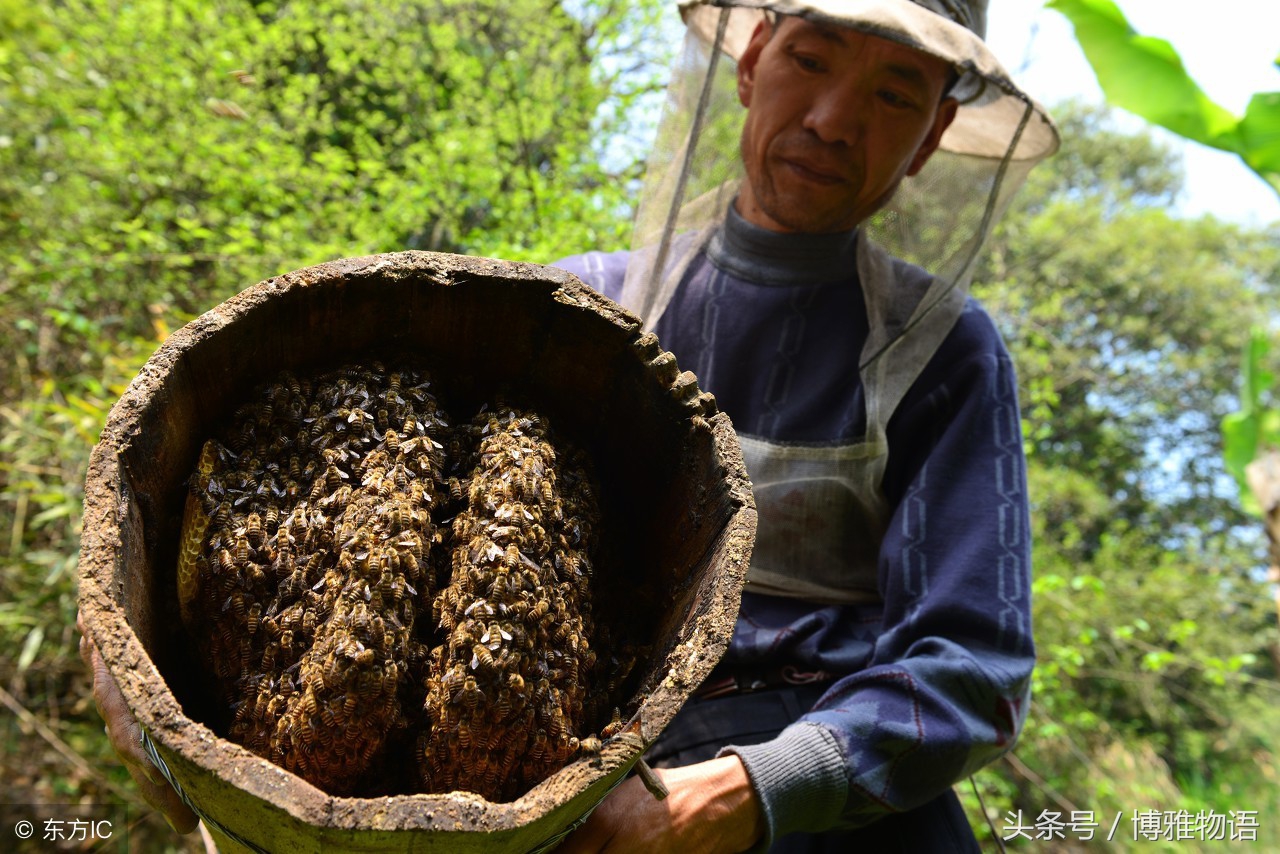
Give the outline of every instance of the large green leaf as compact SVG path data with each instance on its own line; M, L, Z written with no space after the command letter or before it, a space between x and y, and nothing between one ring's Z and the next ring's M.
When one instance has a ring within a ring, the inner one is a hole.
M1070 19L1079 42L1108 101L1191 140L1240 155L1247 165L1280 194L1280 91L1254 95L1242 119L1209 98L1186 71L1176 50L1167 41L1135 33L1114 0L1052 0L1046 5Z
M1242 155L1247 163L1275 187L1280 179L1280 92L1256 93L1251 99L1244 116L1239 125L1239 134L1243 147Z
M1240 486L1243 510L1258 515L1262 514L1260 506L1247 485L1245 469L1255 458L1260 447L1280 443L1280 413L1266 410L1262 404L1262 396L1274 381L1274 376L1262 366L1269 347L1268 339L1262 329L1254 328L1242 364L1240 398L1240 410L1225 417L1222 422L1225 466Z

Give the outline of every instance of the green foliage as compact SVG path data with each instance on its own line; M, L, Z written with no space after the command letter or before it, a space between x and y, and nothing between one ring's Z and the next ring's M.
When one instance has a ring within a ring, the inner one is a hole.
M1239 154L1248 166L1280 193L1280 92L1258 93L1252 98L1243 117L1237 117L1208 98L1186 71L1178 54L1168 42L1135 33L1113 0L1052 0L1047 5L1065 15L1073 23L1079 41L1109 101L1193 141ZM1261 507L1244 480L1244 469L1261 447L1276 440L1261 438L1264 431L1273 436L1280 430L1280 411L1264 411L1257 402L1262 390L1249 379L1261 376L1261 343L1255 343L1246 352L1243 370L1246 376L1241 411L1222 421L1227 467L1240 484L1241 503L1248 513L1261 514Z
M1188 75L1177 52L1167 41L1135 33L1114 0L1050 0L1047 6L1064 14L1072 22L1078 39L1109 101L1191 140L1240 155L1244 162L1280 194L1280 92L1258 93L1251 100L1242 118L1212 101Z
M0 305L0 615L0 694L47 727L42 736L24 717L0 713L0 793L11 804L130 798L146 818L134 846L149 851L171 832L131 794L125 773L112 761L75 648L76 560L85 465L111 403L170 329L249 285L285 270L340 257L405 249L450 251L544 261L591 248L617 249L626 238L631 185L640 173L633 106L654 91L672 46L651 37L665 2L608 0L321 0L307 3L258 0L67 0L55 3L0 0Z
M273 273L337 257L411 248L547 260L590 246L617 246L625 236L628 179L637 174L634 162L617 163L612 174L599 165L602 143L628 131L622 112L651 86L653 45L630 61L640 67L623 76L605 65L615 50L632 49L658 5L585 0L569 11L551 0L419 0L257 4L236 0L146 0L129 4L89 0L40 7L4 0L7 36L0 51L0 101L7 118L0 159L0 244L12 249L6 282L10 306L56 306L110 330L146 331L142 307L155 302L190 315ZM92 288L71 286L92 277ZM34 333L49 332L41 318Z
M1255 459L1261 449L1269 447L1280 448L1280 409L1267 409L1264 404L1264 396L1271 390L1275 376L1264 368L1264 361L1269 350L1269 343L1262 329L1254 328L1243 355L1240 388L1240 409L1223 417L1224 460L1228 471L1236 480L1240 488L1241 504L1247 512L1262 516L1262 509L1247 482L1245 474L1246 466Z
M1280 752L1280 634L1261 573L1264 547L1238 507L1218 447L1218 423L1235 404L1234 374L1251 320L1273 316L1280 263L1280 231L1249 229L1211 219L1174 219L1162 208L1179 191L1179 171L1168 151L1143 134L1121 134L1102 111L1069 104L1054 109L1063 129L1064 151L1034 176L996 233L974 290L1001 325L1019 367L1029 461L1035 567L1033 601L1039 659L1028 725L1013 759L979 775L988 812L999 826L1008 811L1021 809L1030 821L1043 810L1092 810L1109 818L1143 809L1258 809L1263 816L1280 811L1280 783L1274 772ZM1258 839L1280 844L1280 829L1270 829Z
M1064 134L1064 151L1033 178L1006 217L977 276L975 289L1000 318L1008 335L1017 342L1028 438L1033 456L1046 465L1085 473L1137 524L1174 531L1188 519L1205 521L1215 531L1244 522L1221 483L1218 424L1232 402L1231 378L1248 331L1239 319L1263 317L1275 303L1272 283L1280 279L1280 236L1210 219L1177 220L1160 207L1178 185L1168 152L1143 135L1125 140L1094 110L1067 104L1056 109Z
M7 652L0 656L0 685L47 727L58 742L36 737L17 716L0 714L0 743L5 757L21 757L20 762L5 762L0 794L12 803L65 803L85 796L97 801L139 801L131 793L124 770L114 761L89 697L90 687L77 655L76 612L76 578L84 472L88 455L109 409L157 342L148 339L116 341L89 339L78 359L81 371L64 378L27 378L33 390L23 398L0 404L0 519L4 524L4 563L0 575L0 643ZM159 817L146 819L134 829L134 841L144 842L170 833Z
M0 722L4 761L3 792L11 803L128 797L124 773L113 763L75 653L75 568L84 464L109 406L169 328L269 274L334 257L413 247L547 260L576 250L622 245L637 167L628 110L653 87L651 24L659 3L450 0L251 2L247 0L72 0L51 5L0 0L0 243L7 261L0 275L0 528L0 682L80 763L6 715ZM1015 759L979 775L993 818L1070 804L1082 809L1206 808L1279 810L1276 669L1280 640L1255 575L1261 549L1227 491L1216 426L1236 400L1232 380L1250 319L1275 312L1280 233L1166 215L1181 180L1168 152L1144 136L1120 133L1099 111L1059 109L1066 147L1031 183L997 234L975 287L1006 333L1022 376L1036 543L1036 627L1041 660L1031 718ZM142 848L154 847L169 831L155 824Z

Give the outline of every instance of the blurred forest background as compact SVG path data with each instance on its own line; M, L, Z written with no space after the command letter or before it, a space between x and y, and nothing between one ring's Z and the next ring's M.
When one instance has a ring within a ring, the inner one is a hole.
M656 37L656 21L673 13L659 0L313 0L307 3L240 0L0 0L0 704L0 803L131 802L139 851L191 848L141 803L109 750L76 649L76 572L84 466L110 406L168 332L248 285L288 270L342 256L416 248L544 262L581 250L625 247L650 111L675 47ZM1035 528L1035 620L1040 658L1029 722L1015 753L975 777L959 787L976 828L989 839L982 808L1000 831L1012 810L1032 825L1042 811L1093 811L1102 837L1118 810L1126 813L1115 848L1133 847L1132 811L1258 811L1258 849L1280 850L1280 638L1259 522L1239 512L1235 484L1223 471L1219 421L1237 406L1237 376L1250 324L1275 317L1280 285L1280 223L1261 228L1168 214L1182 181L1177 157L1143 133L1122 132L1102 109L1065 103L1056 107L1065 149L1033 176L996 235L974 289L999 322L1020 369ZM1196 841L1138 842L1142 850L1196 850ZM1018 840L1011 847L1076 851L1068 845Z

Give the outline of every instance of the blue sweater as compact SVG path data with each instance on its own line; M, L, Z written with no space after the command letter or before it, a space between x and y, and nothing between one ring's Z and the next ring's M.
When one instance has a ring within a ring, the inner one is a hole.
M991 319L972 299L888 424L889 460L882 486L893 512L878 562L880 605L822 605L746 592L725 663L753 668L791 666L841 674L812 710L770 743L737 748L763 804L768 827L764 843L791 831L857 826L923 804L1011 747L1025 718L1034 653L1031 634L1029 513L1014 369ZM780 442L846 442L861 439L865 418L858 360L867 332L866 312L853 264L853 235L781 236L753 228L732 214L725 229L693 263L654 331L684 369L692 370L741 432ZM615 300L619 298L628 254L592 252L556 263Z

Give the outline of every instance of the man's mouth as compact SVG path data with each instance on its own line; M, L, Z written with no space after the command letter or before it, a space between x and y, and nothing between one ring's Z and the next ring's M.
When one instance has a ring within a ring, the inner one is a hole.
M802 159L783 158L782 161L786 168L803 180L814 183L825 185L833 185L845 182L844 176L832 167L819 163Z

